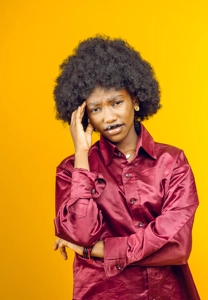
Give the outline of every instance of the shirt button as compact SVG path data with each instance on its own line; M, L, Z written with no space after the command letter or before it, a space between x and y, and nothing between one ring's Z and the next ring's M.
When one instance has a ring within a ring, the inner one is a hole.
M130 178L130 174L128 172L125 176L126 178Z
M119 157L122 156L121 152L118 152L118 155Z
M95 188L94 190L93 188L91 191L92 194L95 194L96 192Z
M136 201L133 197L131 200L130 198L130 203L133 205Z
M122 269L122 265L118 264L116 266L117 270L121 270Z
M143 227L144 223L143 225L143 222L139 222L138 225L139 227Z

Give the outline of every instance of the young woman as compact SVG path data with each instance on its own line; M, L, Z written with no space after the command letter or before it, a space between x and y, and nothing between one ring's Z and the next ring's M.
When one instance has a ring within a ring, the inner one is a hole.
M191 235L195 212L198 205L198 199L193 175L183 151L175 147L155 142L141 122L158 111L160 98L159 88L151 66L139 56L141 55L122 40L98 36L81 42L76 50L61 66L61 70L54 92L58 118L69 123L75 149L75 154L65 159L57 168L56 194L56 215L55 224L57 239L54 249L59 249L66 260L67 258L66 246L76 252L74 263L74 284L73 299L78 300L115 299L166 300L195 300L199 299L187 262L191 249ZM100 140L91 146L93 129L100 133Z

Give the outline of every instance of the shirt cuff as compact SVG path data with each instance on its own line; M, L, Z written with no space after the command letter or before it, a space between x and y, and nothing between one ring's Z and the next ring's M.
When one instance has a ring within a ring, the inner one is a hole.
M71 197L72 198L98 198L104 189L106 184L104 179L102 175L98 173L94 173L82 168L75 168L72 173Z
M127 241L128 237L115 237L111 238L106 238L104 242L105 246L104 247L104 266L105 272L107 277L109 277L117 275L123 271L127 264L126 260L127 260L126 256L127 250Z

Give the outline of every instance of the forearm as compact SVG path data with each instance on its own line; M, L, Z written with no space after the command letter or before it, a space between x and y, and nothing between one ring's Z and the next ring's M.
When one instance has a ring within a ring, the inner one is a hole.
M85 169L89 171L89 166L88 155L88 151L77 151L75 154L75 158L74 167L77 168L81 168Z
M102 241L97 241L94 246L90 249L91 248L87 248L91 250L90 255L92 257L100 258L104 258L104 242ZM83 256L84 251L84 247L83 247L76 245L71 244L70 248L76 252L78 254L82 256Z
M77 168L78 169L73 169L71 174L65 169L58 168L57 173L56 196L57 215L55 221L56 235L61 238L70 241L70 242L84 246L91 246L99 239L102 222L102 216L101 211L97 208L96 198L100 196L105 186L105 181L101 174L90 172L85 169Z
M186 264L191 250L191 234L194 217L194 213L197 206L193 205L186 210L182 210L179 214L185 218L182 225L179 215L172 218L168 217L164 223L165 227L163 231L162 226L158 226L158 222L150 224L145 228L130 236L106 238L105 241L105 245L104 262L106 274L108 276L113 276L119 273L128 265L135 264L148 267L153 266L175 265ZM169 229L169 234L164 232ZM169 218L169 224L167 221ZM175 224L173 223L175 218Z
M93 199L79 199L70 207L68 203L60 208L59 212L56 217L55 222L56 235L61 238L80 245L85 246L92 246L100 236L100 232L102 224L102 215Z
M93 247L91 252L91 256L94 257L100 258L104 258L104 242L102 241L98 241Z

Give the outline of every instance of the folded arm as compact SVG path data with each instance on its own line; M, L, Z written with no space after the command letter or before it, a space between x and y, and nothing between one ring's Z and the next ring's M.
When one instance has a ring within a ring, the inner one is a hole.
M192 172L182 151L180 153L170 179L166 184L166 194L161 213L155 220L149 223L146 227L142 227L134 234L124 237L114 237L105 239L104 256L104 265L107 276L112 276L117 274L123 270L127 265L134 264L145 266L155 266L185 264L190 254L191 249L192 231L194 216L198 203L198 199L194 180Z
M91 246L99 239L102 222L102 213L98 208L95 200L102 192L105 187L105 181L100 174L90 172L81 168L73 169L72 173L65 169L59 167L57 170L56 193L56 208L57 214L55 222L56 235L62 239L83 246Z

